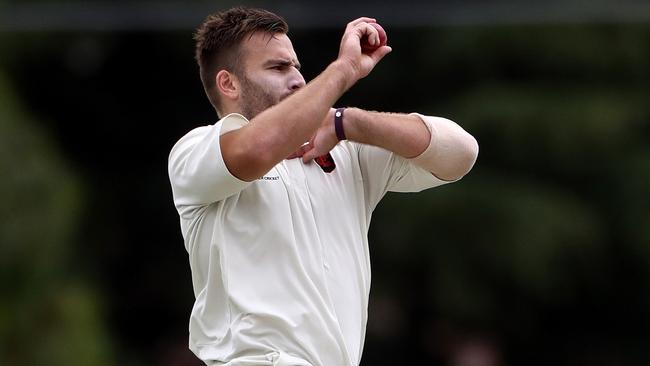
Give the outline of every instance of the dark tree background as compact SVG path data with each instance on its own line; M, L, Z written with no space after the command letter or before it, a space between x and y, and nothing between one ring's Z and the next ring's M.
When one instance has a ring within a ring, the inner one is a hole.
M445 22L438 17L415 13L413 23L389 12L390 3L379 4L394 52L338 102L368 109L431 114L453 119L477 137L481 149L475 169L460 182L417 194L389 194L375 212L370 234L373 280L367 338L362 364L519 365L638 365L650 363L650 20L650 13L632 14L629 19L544 18L513 21L503 8L469 3L460 15L494 8L493 16L475 21ZM167 177L167 155L174 142L191 128L217 120L203 93L193 57L192 26L146 27L73 26L23 27L6 16L0 39L0 275L0 365L200 365L187 349L187 323L193 300L189 268ZM362 11L310 25L324 5L295 4L275 7L294 27L289 31L308 81L335 58L344 23ZM160 13L161 18L185 19L188 15ZM189 18L196 25L207 12ZM221 9L223 3L205 9Z

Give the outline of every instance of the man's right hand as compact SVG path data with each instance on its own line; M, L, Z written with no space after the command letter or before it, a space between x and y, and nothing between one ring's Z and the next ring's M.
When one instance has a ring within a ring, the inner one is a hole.
M377 23L374 18L361 17L347 24L344 34L341 41L339 53L337 61L341 61L349 65L353 71L354 75L352 75L354 82L368 75L379 61L386 55L392 51L392 48L388 46L380 46L370 53L363 53L361 45L362 38L365 36L375 44L380 44L379 34L376 28L368 23Z

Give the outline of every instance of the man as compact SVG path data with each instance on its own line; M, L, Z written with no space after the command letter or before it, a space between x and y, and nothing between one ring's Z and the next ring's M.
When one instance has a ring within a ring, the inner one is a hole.
M370 267L367 236L372 211L387 191L418 191L459 179L473 167L478 149L475 139L452 121L434 117L370 112L354 108L332 109L339 96L368 74L392 48L381 44L375 19L361 18L348 23L341 41L338 58L306 86L283 18L260 9L236 8L209 16L196 33L196 55L204 88L221 121L192 130L173 147L169 160L169 174L190 264L196 300L190 318L190 349L208 365L359 365L363 347L370 285ZM361 41L373 46L363 54Z

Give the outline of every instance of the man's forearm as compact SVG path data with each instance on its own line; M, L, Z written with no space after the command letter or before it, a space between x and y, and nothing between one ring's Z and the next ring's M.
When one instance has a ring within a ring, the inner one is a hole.
M277 156L271 159L280 161L309 139L319 126L331 107L352 84L352 74L341 62L333 62L321 74L304 87L280 103L266 110L252 120L251 128L256 130L257 136L252 139L262 143L267 151L275 151Z
M222 149L229 170L240 179L249 181L257 178L265 173L308 140L317 129L335 101L356 81L354 74L345 63L336 61L327 67L320 75L305 86L281 102L259 114L245 127L221 137Z
M344 125L346 137L351 140L384 148L406 158L412 158L412 162L429 171L440 179L452 181L460 178L470 170L476 159L478 152L478 145L475 139L458 125L448 119L424 116L374 112L370 112L355 108L350 108L345 111Z
M419 117L412 115L393 113L373 112L355 108L347 108L344 113L344 128L346 136L349 140L384 148L406 158L416 157L426 150L431 138L430 132Z

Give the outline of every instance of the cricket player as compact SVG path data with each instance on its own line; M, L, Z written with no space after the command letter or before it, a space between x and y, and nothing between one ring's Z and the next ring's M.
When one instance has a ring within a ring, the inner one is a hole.
M372 112L356 108L332 108L339 98L377 65L391 50L375 19L363 17L350 22L344 30L337 58L307 85L300 71L300 62L287 33L289 28L283 18L262 9L235 8L208 16L195 35L197 60L204 89L220 120L213 124L193 129L176 143L169 156L168 170L185 246L189 255L195 298L189 325L189 348L208 365L358 366L363 350L371 276L367 235L373 210L387 191L415 192L459 180L472 168L478 153L478 144L471 135L449 119L422 115Z

